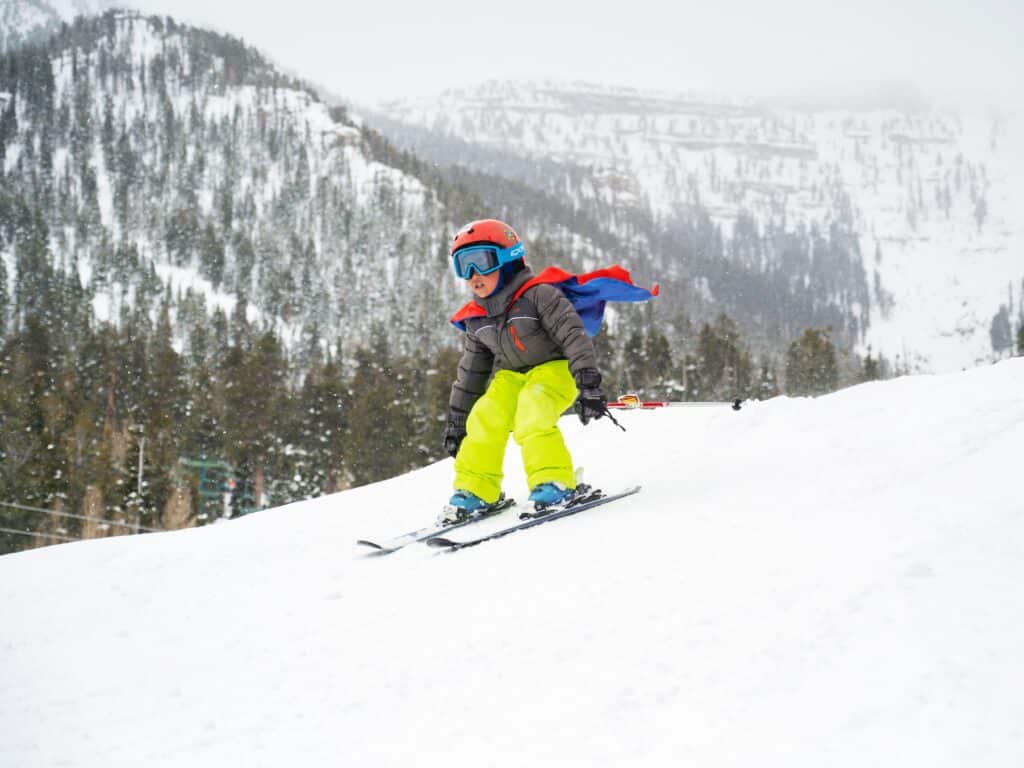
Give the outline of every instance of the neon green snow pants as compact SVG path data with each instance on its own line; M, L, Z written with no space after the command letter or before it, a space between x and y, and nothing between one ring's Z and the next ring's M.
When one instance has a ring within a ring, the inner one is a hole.
M455 461L454 488L470 491L490 504L499 498L502 483L504 455L510 431L521 449L528 485L531 489L540 483L554 481L571 488L576 486L572 459L557 424L559 417L577 398L577 389L566 360L556 360L539 365L523 374L505 370L497 371L485 392L474 405L467 418L467 432Z

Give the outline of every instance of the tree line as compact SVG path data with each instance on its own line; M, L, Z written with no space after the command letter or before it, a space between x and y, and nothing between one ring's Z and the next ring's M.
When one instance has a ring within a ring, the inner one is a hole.
M274 330L252 326L243 312L190 315L186 344L175 344L175 317L182 323L184 302L165 291L154 311L138 306L116 324L95 322L87 305L75 300L77 289L55 273L42 303L14 319L0 350L0 502L17 504L0 512L1 527L23 532L0 534L0 553L57 540L123 532L124 527L163 529L190 526L384 479L443 458L439 438L459 355L460 336L454 330L437 352L395 353L385 325L376 324L370 337L350 353L313 338L306 349L290 349ZM835 349L827 331L812 329L793 342L784 361L754 360L734 321L724 316L695 330L692 345L676 351L655 325L602 333L595 339L610 397L629 391L645 397L696 400L770 397L780 393L813 394L883 373L871 357L849 368L850 357ZM202 466L229 467L214 477L217 487L204 495ZM71 513L86 520L47 513Z

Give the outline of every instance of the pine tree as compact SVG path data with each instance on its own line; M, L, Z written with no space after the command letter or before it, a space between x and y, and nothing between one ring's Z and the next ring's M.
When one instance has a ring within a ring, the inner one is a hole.
M151 501L147 505L145 523L155 524L168 500L174 495L176 487L174 472L186 441L185 423L189 410L187 391L188 384L184 364L174 346L168 306L166 301L161 308L157 326L147 346L148 369L150 374L145 393L143 432L146 442L145 452L149 465L157 470L145 472Z
M872 352L869 346L865 357L863 361L861 380L866 382L880 379L881 375L880 364L878 360L872 356Z
M129 231L131 224L130 213L132 205L132 194L138 187L139 162L132 148L130 138L123 128L116 146L116 169L114 189L114 204L118 219L123 231Z
M623 387L630 392L640 394L646 389L648 378L647 364L642 333L635 329L629 335L626 341L622 355L623 362L622 379Z
M714 325L705 323L699 332L695 368L692 372L688 372L687 399L732 399L738 397L745 397L751 392L753 365L750 354L740 340L738 326L728 316L721 314Z
M161 308L155 332L147 347L147 366L151 373L146 391L144 410L152 433L164 433L173 434L180 425L185 414L186 388L185 369L179 353L175 350L169 305L165 300Z
M1012 329L1011 329L1009 308L1004 304L999 309L992 319L990 326L990 337L992 348L997 356L1001 356L1007 353L1012 353L1013 341Z
M14 446L13 455L24 460L20 467L16 481L18 496L22 503L41 507L48 506L57 498L62 498L67 470L57 448L66 417L59 407L57 384L59 352L42 317L33 313L26 319L24 332L16 339L15 358L20 358L20 373L16 370L12 378L25 388L23 425L25 441L21 441L14 435L10 436Z
M7 274L5 260L0 257L0 342L6 337L7 329L7 321L9 302L7 287ZM0 249L3 244L2 235L2 231L0 231ZM2 168L2 157L0 157L0 168Z
M15 248L15 270L14 311L19 319L35 314L42 317L57 304L58 297L55 290L58 285L52 265L52 258L48 246L49 234L40 210L30 210L23 206L19 212L18 237Z
M188 378L186 415L181 426L182 438L179 444L187 457L223 461L227 447L224 426L225 418L217 390L217 383L209 366L202 363L193 367Z
M219 288L224 278L226 260L224 243L218 236L213 224L208 222L203 229L199 245L200 272L209 279L215 288Z
M650 394L660 398L666 398L670 397L673 384L671 380L674 369L671 350L668 340L657 328L650 328L647 333L644 340L644 354L648 384L647 388Z
M255 473L266 478L270 503L281 503L287 500L286 490L288 462L282 437L291 418L289 394L287 388L289 369L280 340L272 331L266 331L258 338L244 365L242 380L232 382L233 398L238 404L239 410L228 415L241 427L237 431L242 437L241 449L250 456Z
M27 359L25 334L16 334L0 348L0 499L30 505L34 501L46 500L30 497L29 473L33 469L41 448L41 436L38 431L31 392L32 373ZM45 522L36 513L11 508L2 510L5 527L26 531L39 531ZM26 547L26 537L0 534L0 554Z
M334 360L328 359L320 373L316 388L313 394L318 414L318 432L314 435L321 449L316 458L317 466L322 473L324 480L321 490L325 493L330 493L338 490L346 485L345 466L345 442L349 405L348 395L344 385L341 368Z
M354 370L350 385L350 398L351 406L348 423L348 464L355 486L394 476L410 468L410 438L413 432L412 416L398 386L399 382L391 359L389 342L382 327L376 326L370 347L359 347L354 356Z
M283 437L288 448L290 481L289 492L295 498L312 498L323 494L326 483L326 470L329 462L328 449L330 427L326 423L329 404L321 384L322 366L317 365L306 377L300 390L292 394L291 422L285 426Z
M168 255L173 263L177 266L185 266L190 264L198 241L199 223L194 210L189 208L179 208L170 215L165 226L164 240Z
M225 452L224 459L235 467L237 480L243 486L240 490L253 495L255 503L257 469L259 464L256 447L248 424L249 404L247 400L250 395L247 381L250 371L246 351L236 343L218 357L216 363L217 374L223 401L223 422L221 426L224 437ZM261 472L266 471L260 463L259 468Z
M773 363L766 360L761 362L759 380L755 390L751 392L751 396L756 399L763 400L772 398L780 394L777 372Z
M248 305L247 294L240 290L236 297L236 302L230 317L230 337L233 345L248 349L252 343L253 328L248 318Z
M835 350L827 330L815 329L807 329L801 339L791 344L787 353L785 373L787 393L793 395L814 395L826 393L835 389L838 382L838 369Z

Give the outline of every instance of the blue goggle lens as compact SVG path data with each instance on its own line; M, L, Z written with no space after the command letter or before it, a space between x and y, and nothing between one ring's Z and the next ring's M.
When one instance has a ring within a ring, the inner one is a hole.
M482 275L487 275L499 269L502 265L522 258L525 252L525 248L521 242L509 248L502 248L492 245L469 246L458 250L452 256L453 268L457 276L463 279L469 279L473 270Z
M486 275L500 268L501 264L498 254L498 248L491 246L465 248L456 252L453 256L453 264L456 274L463 279L468 279L474 269L479 275Z

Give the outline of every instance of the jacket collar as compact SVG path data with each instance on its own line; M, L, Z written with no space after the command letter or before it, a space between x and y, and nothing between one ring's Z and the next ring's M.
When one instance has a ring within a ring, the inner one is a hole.
M534 276L529 267L524 267L513 275L497 292L486 298L476 298L476 303L484 309L488 317L500 316L506 311L521 287Z

